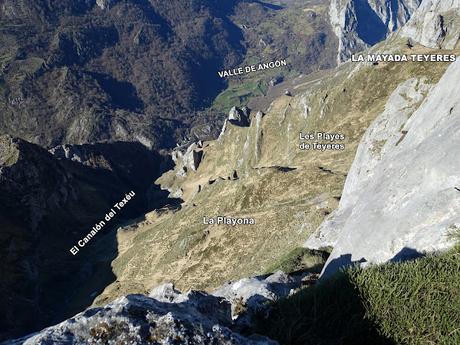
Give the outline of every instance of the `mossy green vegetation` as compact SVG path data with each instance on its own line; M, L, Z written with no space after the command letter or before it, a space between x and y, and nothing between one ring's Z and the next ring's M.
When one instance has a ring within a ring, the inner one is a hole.
M291 297L275 302L268 318L260 318L257 324L257 332L266 335L284 345L340 345L344 344L357 345L371 345L387 344L386 340L379 337L371 323L364 318L365 308L355 287L346 273L342 272L322 283L302 290Z
M287 273L290 273L302 270L308 271L314 273L320 273L322 268L326 261L328 256L327 252L312 250L306 248L300 247L296 247L268 269L267 272L271 273L280 270Z
M258 323L257 331L277 340L282 344L325 344L329 345L342 344L405 344L409 345L443 344L460 344L460 254L458 249L445 254L429 256L412 261L385 264L364 269L352 268L339 273L332 278L317 285L303 290L289 298L276 302L270 316Z

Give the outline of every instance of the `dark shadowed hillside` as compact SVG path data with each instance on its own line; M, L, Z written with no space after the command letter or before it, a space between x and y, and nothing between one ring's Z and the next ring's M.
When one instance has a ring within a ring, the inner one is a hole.
M114 233L109 232L127 220L135 217L161 202L159 188L154 188L151 183L161 172L162 167L167 161L159 155L148 150L139 143L122 143L57 147L50 153L36 145L3 134L0 138L0 269L2 276L0 287L0 339L38 329L69 316L89 305L98 292L115 279L110 264L117 253ZM69 253L70 248L89 233L94 224L101 221L107 212L131 190L137 195L111 221L75 257ZM155 197L155 204L150 203L151 196Z
M83 143L110 140L138 141L155 148L174 146L176 139L181 138L181 131L189 125L207 121L194 118L196 111L205 108L226 84L214 73L225 66L237 64L245 52L240 43L242 37L238 28L226 18L234 1L175 0L166 1L129 0L125 1L93 0L61 0L57 1L27 0L4 0L0 6L0 131L46 146L64 143Z

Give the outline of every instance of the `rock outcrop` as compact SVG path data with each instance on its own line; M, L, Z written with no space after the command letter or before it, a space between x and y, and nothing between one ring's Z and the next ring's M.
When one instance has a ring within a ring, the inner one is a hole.
M164 302L141 295L130 295L119 299L102 308L90 309L62 323L44 330L35 335L4 343L10 345L71 344L80 345L104 343L109 344L130 344L134 345L149 344L180 344L253 345L276 345L277 343L266 338L256 336L251 339L231 331L228 327L231 323L230 312L230 305L219 298L198 292L190 292L177 303Z
M437 48L454 49L460 38L460 0L424 0L405 27L401 31L402 36L407 37L425 46L433 48Z
M354 53L365 49L383 40L392 32L403 26L410 18L420 4L421 0L399 0L395 1L389 0L332 0L330 7L330 21L335 33L339 40L338 62L340 63L345 61Z
M266 302L288 296L295 289L300 287L304 275L290 276L282 272L277 272L271 276L250 278L228 283L218 289L212 294L196 291L181 294L170 282L154 288L148 295L129 295L118 299L101 308L88 309L72 318L35 334L3 343L3 345L30 344L65 344L69 343L77 345L100 343L128 343L132 345L154 343L169 344L262 345L277 345L275 341L257 335L243 336L237 332L239 328L251 325L251 316L254 312L268 308Z
M200 143L193 143L188 146L184 153L181 149L177 149L172 152L172 158L175 164L178 168L181 173L186 174L188 170L196 171L200 165L203 154L202 148Z
M233 124L241 126L249 126L250 122L250 117L249 119L250 112L248 108L244 107L241 109L235 106L234 105L229 112L228 116L228 120Z
M266 301L275 301L279 299L290 295L293 291L301 286L302 279L309 274L289 275L279 271L265 278L258 277L244 278L235 282L228 282L214 291L213 295L225 298L231 304L232 318L237 320L241 324L251 325L251 315L267 307Z
M417 106L418 94L428 91L421 81L409 80L398 88L387 104L386 109L374 122L367 131L360 145L353 165L347 178L339 208L307 243L307 247L317 247L323 245L333 245L334 249L323 271L323 276L328 276L343 266L355 263L379 263L446 249L453 244L449 234L460 226L460 193L457 188L460 184L460 163L458 159L460 143L460 87L458 83L460 76L460 60L451 65L437 85L429 93L422 105L413 113L409 109Z

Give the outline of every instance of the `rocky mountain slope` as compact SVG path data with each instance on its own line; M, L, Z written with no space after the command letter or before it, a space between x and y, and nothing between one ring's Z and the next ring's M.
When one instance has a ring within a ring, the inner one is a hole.
M289 46L299 60L314 53L322 54L331 44L312 47L311 27L325 28L325 16L316 16L315 12L299 13L267 3L199 0L187 1L47 1L25 0L21 1L5 1L0 4L0 133L9 133L1 143L2 147L0 211L1 229L0 254L5 279L1 285L2 303L0 338L22 334L61 320L86 307L114 277L109 262L117 255L116 240L110 233L100 235L101 239L72 259L68 249L110 210L110 206L132 189L137 195L113 226L164 205L165 192L151 184L170 163L151 149L172 147L183 139L189 129L195 137L211 137L220 123L215 112L202 112L226 84L215 71L241 63L247 49L252 49L252 58L259 52L258 33L246 38L234 22L248 20L244 8L250 8L261 15L250 17L251 25L262 26L267 16L280 22L287 16L293 26L293 12L298 19L296 35L307 35L302 29L309 29L309 44L300 48ZM263 55L267 59L274 57L278 45L286 43L272 25L264 34L265 39L275 38ZM300 74L301 65L298 60L290 70ZM332 59L324 58L322 68ZM85 283L92 274L98 278ZM46 147L47 151L28 142ZM315 68L321 64L312 63L310 67Z
M412 19L409 22L402 30L401 34L414 40L426 46L434 48L441 48L454 49L459 40L460 24L460 3L458 0L442 1L430 1L424 0L421 5L414 14Z
M429 93L423 104L415 112L406 102L417 102L418 93L428 92L420 81L411 80L400 86L387 103L385 110L369 128L358 149L357 156L348 175L339 209L321 228L318 234L307 243L308 246L324 236L325 242L318 246L328 245L334 248L322 275L327 276L335 272L338 268L353 262L382 263L391 260L400 260L428 252L442 251L454 245L453 232L460 227L460 193L459 189L460 180L457 156L459 144L459 89L457 81L460 76L460 60L451 65L442 79ZM379 150L372 150L376 142Z
M378 157L387 145L394 145L405 135L401 126L420 106L444 73L449 63L346 63L334 73L319 80L294 88L295 96L284 96L274 101L266 113L247 109L232 109L218 140L191 146L184 154L176 154L176 169L162 176L158 182L175 197L181 197L185 202L179 211L149 214L143 222L119 232L120 256L113 262L114 272L119 279L100 296L98 303L132 292L146 292L150 287L167 280L172 280L181 288L213 288L227 280L250 276L270 269L298 246L335 208L341 199L343 185L364 132L380 113L384 118L399 113L399 120L392 120L391 125L398 130L392 134L391 140L378 136L367 143L371 155ZM396 35L371 49L370 53L385 52L416 54L451 53L456 51L431 49L417 44L408 46L405 38ZM345 145L343 149L321 151L300 149L299 144L327 143L327 139L300 139L299 134L319 133L338 134L329 143ZM218 216L249 219L253 218L255 224L247 225L210 224L206 220ZM326 242L314 248L325 249L336 243Z
M2 272L0 327L0 338L23 334L69 317L91 303L98 291L114 279L109 263L116 255L116 244L112 236L101 232L100 237L74 257L69 251L82 237L86 236L96 222L100 221L115 203L132 190L138 196L107 226L107 230L148 209L150 194L159 192L151 189L151 181L159 175L162 157L147 150L140 144L123 143L81 147L66 147L68 152L73 151L72 159L58 159L60 148L54 148L54 155L35 145L3 134L0 138L0 268ZM98 279L87 280L97 274Z
M458 62L348 63L315 79L291 84L285 95L276 99L266 111L235 107L231 110L218 139L177 148L173 153L174 168L156 181L173 200L182 199L180 207L166 206L128 223L117 231L116 239L107 234L91 253L96 255L87 267L82 260L73 266L56 255L63 267L76 267L76 281L66 281L61 289L49 284L64 280L61 265L46 285L36 275L41 250L31 260L25 252L33 251L29 242L17 256L14 233L50 227L52 231L40 232L46 259L57 253L59 248L46 246L52 236L61 236L56 218L46 217L55 204L66 204L59 209L68 214L79 205L86 206L88 197L104 210L110 203L100 190L111 191L140 181L123 172L143 169L142 164L124 168L124 159L109 159L104 148L94 152L91 146L81 145L59 146L51 150L55 157L33 145L8 137L2 140L0 176L5 176L1 201L8 205L17 205L16 190L33 190L26 173L37 171L38 180L51 181L44 194L55 196L48 201L43 197L37 202L24 193L19 195L35 212L17 215L13 209L1 214L9 231L5 243L15 243L2 252L8 253L5 268L13 285L24 280L24 290L37 285L44 291L66 294L46 296L52 301L67 302L65 313L83 306L70 306L71 301L92 301L104 286L110 283L94 302L102 307L90 309L63 323L11 343L100 343L123 342L254 343L272 343L267 339L245 335L245 310L291 293L302 284L302 278L281 274L267 275L282 266L307 277L303 284L310 285L310 273L318 272L323 254L299 248L309 236L308 246L333 252L324 271L326 277L345 264L398 260L420 255L419 251L443 249L453 244L443 235L458 230L458 165L454 162L458 144L457 97ZM370 49L369 53L443 54L460 53L454 41L456 22L451 20L439 25L413 17L407 27L421 20L429 30L415 31L402 31ZM13 312L27 303L3 313L6 324L37 328L29 314L17 325ZM56 306L47 303L32 310L46 323L54 322L39 312L56 313ZM168 284L152 291L152 286L171 281L182 290L202 288L208 292L180 294ZM419 9L438 9L442 18L450 18L441 4L424 1ZM108 176L94 181L110 181L109 185L100 186L91 179L94 168L102 168ZM25 265L16 265L28 273L7 270L24 257L29 259ZM49 176L48 168L36 169L34 157L58 173ZM77 195L67 203L70 187L60 190L61 185L75 186ZM80 286L75 295L67 296L66 283ZM97 5L106 10L114 9L117 3L98 1ZM21 161L20 151L34 152ZM420 10L417 15L426 18L427 12ZM63 243L72 239L66 231ZM419 45L416 40L437 44ZM22 219L29 223L21 227Z
M335 33L339 40L338 56L337 57L338 63L343 62L350 58L351 54L361 51L385 39L389 34L402 27L411 17L417 9L422 0L399 0L395 1L389 0L332 0L330 7L330 21Z
M98 304L129 293L147 292L153 286L166 281L172 281L181 289L195 288L212 289L226 281L259 274L271 270L287 255L303 244L305 240L337 206L341 198L343 185L362 135L378 114L382 113L388 100L395 89L412 79L424 81L412 84L418 90L409 103L415 110L425 98L429 86L435 84L446 70L448 63L372 63L345 63L336 72L318 81L294 88L295 96L284 96L276 100L265 114L256 110L233 109L218 140L196 144L181 154L176 154L176 169L162 176L157 182L173 196L182 198L185 202L180 210L150 213L145 221L118 232L119 256L112 263L117 280L98 299ZM421 46L407 47L405 39L396 37L374 48L374 52L387 51L430 53L435 51ZM209 224L209 218L220 217L253 219L255 224ZM300 149L301 143L313 145L314 142L339 145L337 150ZM300 132L304 135L319 132L339 135L321 139L299 139ZM379 143L373 143L375 151L379 149Z

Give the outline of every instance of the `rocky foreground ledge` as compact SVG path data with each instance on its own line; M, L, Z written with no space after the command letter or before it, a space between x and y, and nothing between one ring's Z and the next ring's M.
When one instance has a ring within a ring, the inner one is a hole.
M241 331L250 329L253 314L268 311L268 302L290 295L312 276L306 274L288 275L282 272L277 272L267 277L246 278L235 282L229 282L212 293L193 291L182 293L174 289L172 284L165 284L153 289L149 295L129 295L118 299L103 307L89 309L61 323L20 339L6 341L1 345L76 344L188 344L239 345L274 345L278 343L260 335L243 336Z

